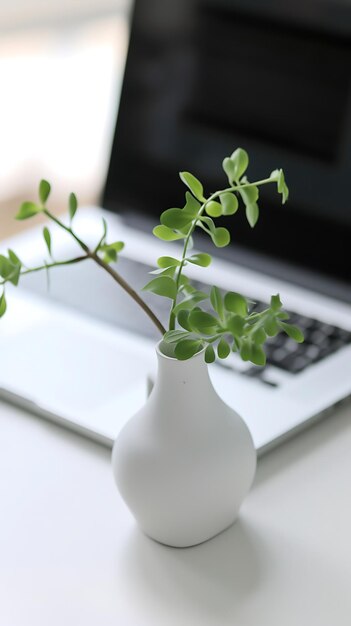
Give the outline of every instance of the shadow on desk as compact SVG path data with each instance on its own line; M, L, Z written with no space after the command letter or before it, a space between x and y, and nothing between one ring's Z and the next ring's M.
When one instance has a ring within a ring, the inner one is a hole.
M316 572L331 572L333 565L320 549L316 549L314 533L324 537L330 523L335 524L335 518L328 519L328 512L325 508L325 498L328 493L334 506L348 489L347 476L342 484L341 478L344 474L343 460L348 459L351 430L350 407L345 407L334 415L316 425L260 459L255 484L243 506L239 519L233 526L213 539L193 548L179 549L167 548L147 538L134 526L126 538L122 551L114 561L119 580L133 580L133 594L143 606L157 606L161 617L158 623L169 623L167 616L176 611L178 624L210 624L215 626L239 623L243 613L250 612L252 606L265 606L266 596L270 597L269 609L272 619L276 608L277 592L287 594L292 582L302 593L304 584L309 582L314 604L324 586L319 580L316 591L312 583L316 578ZM336 470L335 478L330 477L330 465L334 461ZM336 491L334 480L338 481L340 491Z
M135 527L131 533L123 554L122 563L120 554L116 567L123 570L125 575L137 582L138 587L145 593L145 589L165 610L175 604L188 615L195 613L200 621L201 616L211 621L212 615L214 624L225 623L228 616L233 617L233 611L238 601L241 605L244 599L255 593L263 575L264 562L267 557L263 534L241 517L235 524L212 540L191 548L179 549L167 547L147 538Z

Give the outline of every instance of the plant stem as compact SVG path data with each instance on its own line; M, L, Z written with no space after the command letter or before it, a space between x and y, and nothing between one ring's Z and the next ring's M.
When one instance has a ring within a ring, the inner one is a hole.
M21 276L36 272L43 270L47 270L54 267L75 264L87 259L91 259L108 273L128 294L143 310L156 327L163 337L166 330L160 321L146 303L132 287L109 265L100 258L97 253L97 248L93 251L78 237L71 227L66 225L45 208L43 212L46 216L73 237L86 254L64 261L55 261L33 268L28 268L21 272ZM4 280L0 281L0 285L4 285L11 278L9 277ZM100 241L101 242L107 233L105 231L103 237Z
M102 260L96 253L89 250L87 253L87 257L93 260L108 273L109 273L114 280L125 290L144 311L160 332L163 336L165 334L166 330L162 324L153 312L146 303L132 287L109 265Z
M145 302L131 286L111 267L100 258L97 253L93 252L88 249L87 253L85 255L64 261L59 261L48 264L46 264L33 268L29 268L22 272L21 271L21 276L44 270L47 270L54 267L69 265L81 262L90 258L112 276L117 283L125 290L144 311L160 332L162 335L166 332L165 328ZM9 280L0 281L0 285L4 285Z
M87 253L89 252L89 248L88 247L74 232L71 227L66 226L63 222L56 217L50 212L45 208L43 212L46 216L54 222L60 227L71 235L76 241L83 250Z
M89 257L86 255L82 256L71 259L64 261L56 261L52 263L48 263L34 268L27 268L23 271L21 271L20 276L22 276L36 272L49 269L57 266L61 266L74 264L85 260ZM11 276L9 276L1 282L0 280L0 285L4 285L8 282L10 282Z
M99 257L96 250L92 251L89 248L74 232L71 227L67 226L46 209L43 211L48 217L72 236L77 242L82 249L86 252L86 256L81 258L89 258L93 260L108 273L112 276L117 283L126 291L143 310L154 324L163 336L166 330L160 321L146 303L132 287L123 279L121 275Z
M176 318L175 319L174 309L177 303L180 281L183 269L185 264L187 252L191 236L195 229L197 224L203 213L207 204L219 197L222 193L238 191L240 189L248 187L267 184L273 182L272 178L267 178L256 182L250 183L237 184L213 193L209 198L205 200L203 204L202 204L196 217L192 222L184 242L182 257L177 273L176 284L176 295L173 301L169 319L169 330L174 330Z
M68 265L78 263L87 259L87 255L83 255L85 256L82 256L71 259L64 261L59 261L42 265L34 268L29 268L22 272L21 271L21 276L43 270L47 270L54 267Z

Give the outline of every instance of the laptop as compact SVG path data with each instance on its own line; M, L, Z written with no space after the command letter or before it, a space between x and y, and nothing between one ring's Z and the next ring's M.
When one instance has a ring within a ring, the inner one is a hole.
M105 188L100 207L81 207L75 227L81 238L93 246L102 232L102 216L108 221L111 240L123 240L127 244L118 262L118 270L138 290L146 283L159 255L178 253L177 242L166 244L149 235L164 208L182 206L184 190L176 172L190 169L211 191L224 184L221 160L240 145L250 154L249 177L255 181L279 166L284 169L291 192L288 204L282 207L274 189L263 187L260 196L261 217L255 229L250 229L241 212L222 223L231 231L232 244L226 249L216 250L211 268L189 267L188 274L203 291L213 284L224 290L240 291L255 302L255 309L260 311L273 293L279 293L292 321L304 331L305 343L297 344L281 334L267 343L267 365L263 368L241 362L236 354L209 367L212 380L221 397L241 414L250 428L259 455L332 410L351 395L351 217L349 187L351 175L351 6L316 0L295 2L293 8L270 0L260 5L252 0L135 0L131 18L129 48ZM0 397L111 446L124 422L144 403L155 375L157 332L147 318L101 268L89 261L80 265L52 270L49 291L43 275L33 274L23 279L23 288L10 292L8 313L0 322ZM45 254L41 228L34 228L2 244L14 248L29 266L41 261ZM55 258L68 258L77 251L74 244L63 231L52 229ZM166 324L168 300L146 293L146 301ZM205 252L209 242L198 237L194 244Z

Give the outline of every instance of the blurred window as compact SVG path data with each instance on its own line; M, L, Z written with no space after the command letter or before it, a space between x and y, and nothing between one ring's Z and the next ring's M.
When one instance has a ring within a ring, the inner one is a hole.
M127 48L129 3L125 0L74 0L53 0L49 3L36 0L1 0L0 7L0 202L12 197L18 197L33 190L39 178L46 177L60 187L76 189L87 201L94 201L98 196L106 172Z

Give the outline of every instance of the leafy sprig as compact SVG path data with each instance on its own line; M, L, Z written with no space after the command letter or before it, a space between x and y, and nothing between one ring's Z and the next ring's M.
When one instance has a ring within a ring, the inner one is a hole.
M238 211L241 202L244 206L247 219L251 227L255 226L259 217L258 199L260 186L272 183L277 184L277 190L282 196L282 204L287 201L289 193L282 170L275 170L267 178L250 183L246 175L249 159L246 150L239 148L223 160L222 166L228 180L228 186L205 197L203 184L190 172L180 172L180 178L187 187L184 208L169 208L161 214L160 224L153 229L154 236L165 241L183 240L183 249L181 259L170 256L160 257L157 262L158 268L151 273L157 275L143 287L157 295L171 299L169 329L163 340L172 345L175 358L188 359L205 347L206 362L212 362L216 357L225 358L233 351L238 352L243 360L249 360L257 365L264 365L266 361L263 345L268 338L284 331L297 341L303 341L302 332L285 322L289 315L283 311L279 296L272 296L270 307L260 313L251 311L247 299L240 294L229 292L223 296L218 287L213 287L210 294L197 290L184 273L184 269L189 263L204 267L209 266L212 260L209 254L201 252L190 254L195 230L199 228L209 236L216 247L226 247L230 242L229 230L216 224L215 219L233 215ZM213 309L209 313L207 303L208 298ZM182 330L175 329L177 322Z
M177 320L182 330L170 330L165 334L164 339L167 343L173 344L175 357L181 360L189 358L206 346L205 359L208 363L213 362L217 356L221 359L227 358L231 352L238 352L244 361L249 361L259 366L264 366L266 362L266 357L263 347L264 342L282 331L298 342L303 341L303 335L299 329L287 323L288 314L282 310L282 304L278 295L271 296L270 306L260 312L250 311L250 302L239 293L229 292L223 295L220 289L214 286L211 290L210 295L211 310L204 310L197 306L190 310L180 309L177 315Z
M44 270L48 274L51 269L55 267L70 265L78 263L91 259L103 269L129 294L148 316L160 333L165 334L165 329L161 322L142 298L110 264L118 260L118 255L124 247L124 243L120 241L107 242L108 230L106 220L102 219L102 234L94 249L90 249L88 245L80 238L73 228L72 224L78 208L78 201L74 193L70 193L68 201L69 225L66 224L49 211L46 204L51 191L51 186L49 182L41 179L38 190L39 202L26 201L22 203L16 216L16 220L25 220L41 214L45 215L48 219L72 236L82 250L84 254L68 259L59 261L54 259L53 252L52 234L46 225L43 229L43 236L50 259L35 267L27 268L13 250L8 250L7 255L0 255L0 285L3 289L0 298L0 318L6 311L6 283L11 283L15 286L19 285L20 278L28 274Z
M210 363L216 358L225 359L232 352L237 352L243 360L263 367L266 361L264 342L282 331L298 343L304 340L300 330L287 322L289 315L283 310L279 295L272 295L269 307L260 312L255 311L250 301L241 294L234 292L223 293L216 285L207 293L196 288L183 270L190 264L206 268L211 264L212 257L206 252L192 252L194 232L199 228L208 235L216 247L226 247L230 241L230 231L215 221L222 216L234 216L243 205L249 225L254 227L259 217L259 186L275 183L283 204L287 201L289 193L282 170L274 170L269 177L250 183L246 174L249 158L245 150L239 148L224 159L222 166L229 182L224 188L206 197L202 183L191 172L180 172L180 178L187 188L185 195L185 205L181 208L169 208L161 214L160 223L153 230L155 237L168 242L183 241L182 256L161 256L157 261L157 268L150 273L154 276L143 289L171 300L168 331L141 297L112 266L118 261L118 256L125 246L122 241L108 241L108 229L106 221L102 218L102 233L94 248L90 248L79 236L73 226L78 207L77 197L72 192L68 199L69 224L64 222L48 210L47 203L51 190L50 182L44 180L40 181L38 193L39 202L25 201L20 207L15 219L24 220L41 214L69 234L83 251L81 255L65 260L55 260L54 255L54 241L48 226L43 227L43 236L49 257L40 266L27 268L13 250L8 250L7 255L0 255L0 285L3 289L0 298L0 318L7 309L5 290L7 283L17 286L22 276L43 270L49 275L51 268L79 263L90 258L107 272L135 301L144 311L162 335L168 346L167 354L172 353L179 360L188 359L204 348L206 361Z

